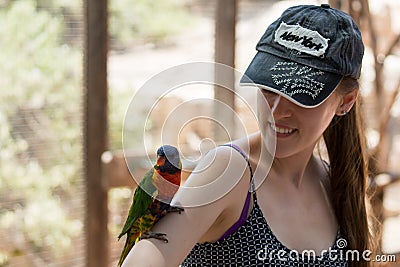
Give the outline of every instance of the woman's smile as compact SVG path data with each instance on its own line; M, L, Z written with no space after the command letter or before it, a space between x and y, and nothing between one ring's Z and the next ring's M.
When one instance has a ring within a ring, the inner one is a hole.
M276 124L269 122L269 127L276 136L276 137L281 138L286 138L293 135L297 132L297 129L282 125Z

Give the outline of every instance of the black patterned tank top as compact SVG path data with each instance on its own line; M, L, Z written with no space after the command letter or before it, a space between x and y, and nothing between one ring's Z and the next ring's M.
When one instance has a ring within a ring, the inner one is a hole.
M196 244L181 265L183 267L233 266L305 266L344 267L348 265L343 256L345 253L341 248L340 241L344 241L338 233L334 244L324 253L316 255L311 251L297 252L289 249L280 242L273 233L268 224L257 202L257 197L254 190L253 197L253 208L246 220L236 231L223 239L211 243L209 242ZM239 151L244 157L248 161L247 157L237 146L230 146Z

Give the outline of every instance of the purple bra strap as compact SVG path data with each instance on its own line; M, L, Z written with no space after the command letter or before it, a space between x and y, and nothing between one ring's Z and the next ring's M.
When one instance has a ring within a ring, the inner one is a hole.
M224 239L234 233L246 222L247 218L248 212L250 205L251 192L249 191L248 191L245 203L243 208L239 219L217 240L220 241ZM252 179L253 174L251 166L248 158L246 154L237 146L233 144L227 144L222 146L228 146L233 148L239 152L245 159L248 164L250 170L251 178Z
M251 194L249 191L246 198L246 201L241 214L239 220L234 223L218 240L219 242L237 231L245 222L246 221L249 208L250 204L250 198Z

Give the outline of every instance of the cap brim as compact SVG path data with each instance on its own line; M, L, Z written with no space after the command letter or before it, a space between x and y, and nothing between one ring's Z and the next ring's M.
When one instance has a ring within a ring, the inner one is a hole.
M245 86L257 86L277 93L283 96L292 102L304 108L311 108L316 107L323 103L332 93L341 80L343 76L338 74L323 71L283 58L274 55L266 52L258 51L240 81L240 85Z

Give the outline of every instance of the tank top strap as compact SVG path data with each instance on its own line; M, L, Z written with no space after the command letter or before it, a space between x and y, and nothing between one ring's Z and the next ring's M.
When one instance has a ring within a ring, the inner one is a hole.
M239 152L243 157L246 161L250 171L250 177L252 180L253 176L253 171L251 166L250 161L248 157L245 153L241 148L234 144L228 143L229 144L224 144L220 146L227 146L232 148Z
M241 226L245 224L250 206L250 201L252 193L253 195L253 201L256 202L256 197L254 187L253 176L253 172L248 156L237 146L233 144L225 144L221 146L227 146L232 148L239 152L247 162L250 172L250 186L248 190L244 206L241 213L240 217L218 240L219 241L220 241L226 238L236 232Z
M253 192L253 196L255 202L256 200L256 196L255 191L256 193L255 186L253 176L253 171L250 162L249 158L246 154L240 147L236 145L231 143L227 143L220 146L227 146L232 148L239 152L246 161L249 168L250 174L250 185L249 192Z

